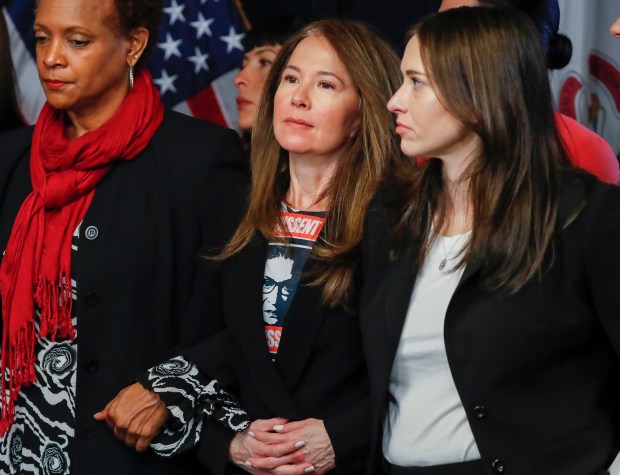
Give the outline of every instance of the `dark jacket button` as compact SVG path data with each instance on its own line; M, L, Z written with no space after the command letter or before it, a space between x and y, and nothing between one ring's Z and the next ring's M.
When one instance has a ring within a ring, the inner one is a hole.
M84 232L85 236L88 240L95 240L98 236L99 231L97 227L91 225L86 228L85 233Z
M100 297L97 293L91 292L87 292L85 299L85 302L87 306L94 306L98 305L100 301Z
M484 405L476 405L473 410L474 417L478 420L482 420L486 419L487 415L487 411Z
M501 474L505 473L505 466L501 459L496 459L492 462L491 467L495 473Z
M84 367L87 372L94 372L98 369L99 365L97 361L93 359L89 359L84 363Z

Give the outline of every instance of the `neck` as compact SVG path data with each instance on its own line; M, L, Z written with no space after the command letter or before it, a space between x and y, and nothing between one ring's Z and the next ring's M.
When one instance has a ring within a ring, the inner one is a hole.
M289 159L290 184L286 199L288 204L296 209L308 211L325 211L329 206L329 197L321 197L328 187L337 165L337 160L333 158L313 157L301 156L290 154Z
M461 234L471 230L473 222L471 196L470 198L469 180L461 180L453 182L444 177L449 197L449 205L446 214L444 223L439 232L445 236L451 236Z
M471 199L470 180L466 175L468 167L480 150L480 139L473 134L465 143L461 143L457 149L441 157L443 173L443 182L449 197L449 202L445 221L439 233L449 236L463 233L471 230L473 223L473 208Z
M68 139L73 140L87 133L100 127L108 121L113 116L123 103L129 91L128 85L126 88L120 91L107 101L105 107L93 110L87 107L83 107L76 110L66 110L67 123L65 129Z

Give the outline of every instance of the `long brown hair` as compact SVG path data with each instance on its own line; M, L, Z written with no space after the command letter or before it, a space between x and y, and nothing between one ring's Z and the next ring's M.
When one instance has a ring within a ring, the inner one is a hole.
M324 195L330 204L322 237L313 248L313 255L320 261L313 284L323 286L323 301L328 305L353 309L354 303L352 292L356 263L355 255L361 239L364 216L369 202L390 161L399 155L393 120L385 105L397 87L400 75L398 58L390 46L367 27L359 22L335 19L328 19L309 24L284 43L275 61L265 85L252 132L252 184L247 213L219 258L230 257L243 249L257 232L270 241L278 241L273 232L281 218L281 209L290 181L287 152L281 148L274 135L273 128L274 97L284 70L297 45L304 39L310 37L323 37L335 51L356 87L359 98L360 127L338 161L337 168Z
M489 290L516 291L540 271L544 256L556 227L559 204L559 166L568 162L556 129L545 59L536 30L525 16L516 12L484 7L462 7L429 16L411 30L409 36L419 39L422 60L433 88L445 108L481 139L480 153L472 159L462 178L462 186L466 186L472 204L473 226L469 244L461 256L460 266L475 261L481 266L484 286ZM451 203L444 181L442 161L432 158L422 166L405 170L399 175L401 214L396 226L396 249L409 246L419 249L417 267L421 266L430 247L445 223Z

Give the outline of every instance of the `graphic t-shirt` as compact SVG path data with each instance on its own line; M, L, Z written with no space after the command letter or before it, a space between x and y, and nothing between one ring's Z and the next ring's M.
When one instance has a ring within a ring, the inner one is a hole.
M286 207L282 211L282 221L276 230L276 237L287 237L291 240L285 244L279 243L269 243L263 283L263 318L267 344L273 360L275 360L283 330L283 324L291 302L299 285L300 277L314 243L317 239L325 222L325 212L317 212L299 211Z

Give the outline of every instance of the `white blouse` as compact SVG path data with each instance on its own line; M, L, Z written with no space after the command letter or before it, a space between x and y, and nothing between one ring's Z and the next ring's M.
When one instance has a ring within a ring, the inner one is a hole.
M424 466L454 463L479 459L480 455L450 371L444 343L444 321L448 305L462 275L464 269L453 270L460 258L459 253L469 239L470 232L450 237L438 237L430 250L423 266L417 277L392 371L389 389L394 401L390 402L384 426L383 452L387 461L398 466Z

